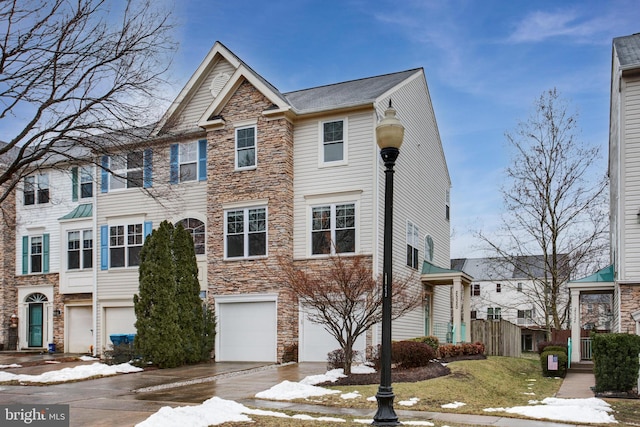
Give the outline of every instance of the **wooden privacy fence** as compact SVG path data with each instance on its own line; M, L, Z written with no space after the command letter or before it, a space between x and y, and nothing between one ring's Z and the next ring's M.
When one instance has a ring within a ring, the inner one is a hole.
M502 319L500 320L473 320L471 323L471 341L475 342L479 341L485 344L485 355L499 356L521 357L521 329L516 325L508 321Z

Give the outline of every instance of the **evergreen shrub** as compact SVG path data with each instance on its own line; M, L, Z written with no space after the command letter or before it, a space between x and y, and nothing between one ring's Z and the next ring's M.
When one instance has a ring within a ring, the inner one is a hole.
M640 336L636 335L621 333L612 333L608 334L592 334L592 353L594 365L594 372L596 381L595 392L631 392L637 385L639 368Z
M548 346L546 350L540 355L540 359L543 376L548 377L564 377L566 376L568 357L566 350L562 351L562 347L555 347L560 350L553 350L554 349ZM557 356L558 360L558 370L548 370L548 356L553 355Z

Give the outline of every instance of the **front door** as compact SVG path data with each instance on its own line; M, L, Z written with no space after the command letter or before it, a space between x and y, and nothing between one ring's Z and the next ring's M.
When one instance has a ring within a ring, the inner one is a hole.
M30 303L29 306L28 347L43 347L43 303Z

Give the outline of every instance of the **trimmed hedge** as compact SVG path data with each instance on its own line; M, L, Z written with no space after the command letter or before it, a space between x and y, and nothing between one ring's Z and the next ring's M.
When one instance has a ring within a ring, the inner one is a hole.
M421 336L423 337L418 337L408 340L412 341L424 343L430 346L435 350L433 351L437 351L439 347L439 340L437 337L433 336Z
M592 351L594 366L594 372L596 381L595 392L628 392L637 386L639 368L640 336L636 335L619 333L612 333L608 334L592 334Z
M436 353L430 345L420 342L407 340L403 341L393 341L391 350L392 356L392 363L398 369L405 369L426 366L430 363L430 361L436 358ZM369 351L371 356L370 360L373 364L375 369L379 370L381 366L381 359L380 344Z
M455 345L451 344L442 345L438 349L439 356L443 358L453 358L463 356L485 354L485 347L483 343L479 342L474 343L463 343Z
M540 359L543 376L548 377L566 377L568 358L567 351L561 347L554 347L560 350L553 350L554 346L547 346L544 352L540 355ZM558 371L548 369L548 355L556 355L558 358Z
M537 344L538 354L542 354L548 346L561 347L563 347L566 354L568 352L567 347L568 349L567 344L566 342L558 341L542 341Z

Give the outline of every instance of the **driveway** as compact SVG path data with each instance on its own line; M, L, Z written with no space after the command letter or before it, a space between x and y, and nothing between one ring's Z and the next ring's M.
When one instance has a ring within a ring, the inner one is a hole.
M158 369L91 380L48 386L0 386L0 402L4 404L23 403L44 404L70 404L70 427L103 426L117 427L132 426L144 420L164 406L182 406L201 403L214 396L232 400L252 398L256 393L267 389L285 380L298 381L309 375L321 374L326 371L325 363L308 363L281 365L245 362L240 363L220 362L162 370ZM73 362L11 369L10 372L18 374L37 374L45 370L59 369L87 362Z

